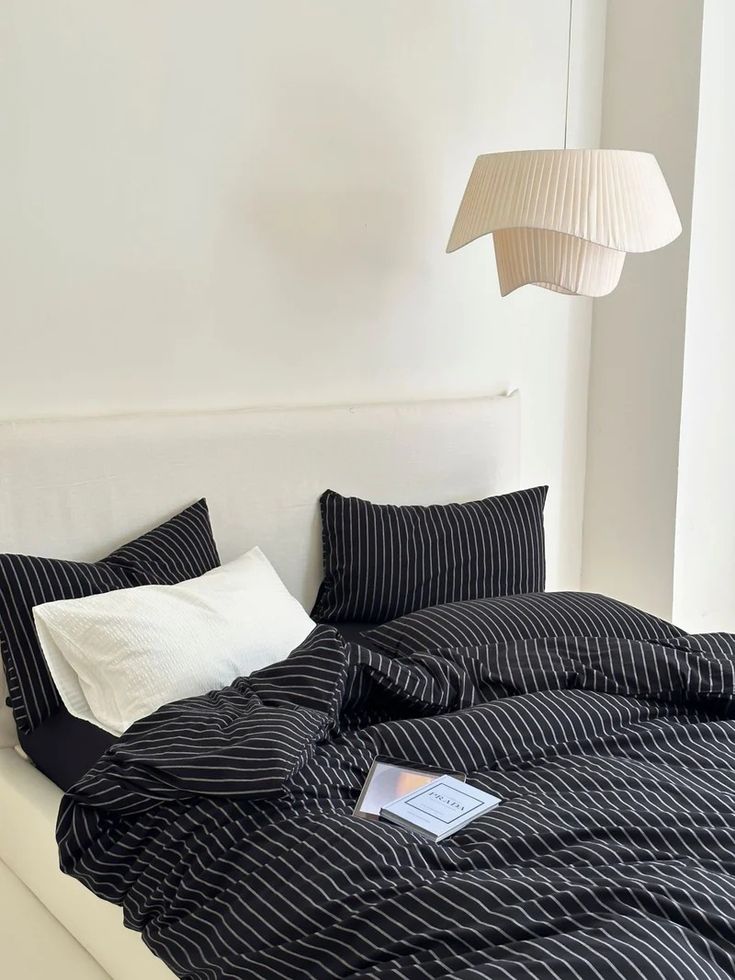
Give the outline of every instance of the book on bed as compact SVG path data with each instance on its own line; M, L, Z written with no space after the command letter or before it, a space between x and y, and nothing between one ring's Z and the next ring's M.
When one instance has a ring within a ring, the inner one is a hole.
M387 756L377 756L374 760L364 782L362 790L353 811L353 816L374 821L379 820L381 808L408 793L424 787L444 775L451 775L459 781L464 781L465 775L457 772L447 773L447 770L397 760Z
M380 811L380 818L417 833L437 843L467 826L471 822L495 808L502 801L495 796L448 775L444 775L383 806Z

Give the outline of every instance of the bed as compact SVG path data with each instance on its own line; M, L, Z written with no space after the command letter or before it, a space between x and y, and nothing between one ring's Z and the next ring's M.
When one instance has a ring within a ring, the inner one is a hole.
M92 559L206 493L223 561L258 543L266 551L293 594L306 605L313 601L320 575L318 496L328 485L377 500L412 503L471 499L517 487L519 472L519 396L389 405L252 411L7 423L0 424L0 551ZM154 980L172 973L147 950L137 934L123 927L120 909L99 900L77 881L60 873L54 830L61 792L18 753L16 733L8 709L0 709L0 860L113 980Z
M111 977L175 976L201 980L398 980L712 978L735 976L735 637L725 634L688 635L676 626L604 595L543 591L543 538L538 537L545 487L509 495L537 516L527 522L515 508L488 569L512 568L514 585L485 586L460 562L479 532L468 512L498 515L500 503L475 498L517 486L517 398L417 405L11 426L0 434L0 449L8 463L0 504L5 547L70 553L75 530L78 550L112 544L200 495L204 477L224 560L257 542L269 553L291 590L308 604L318 589L320 528L315 501L327 483L374 500L410 504L469 499L454 539L438 528L454 581L444 601L418 601L413 587L393 606L393 586L408 579L381 573L374 556L402 554L413 534L405 508L387 511L325 493L322 498L323 551L333 556L334 535L367 542L359 555L348 550L323 580L315 607L324 613L291 653L212 691L171 701L126 729L63 797L10 746L0 751L0 857ZM375 756L464 774L471 785L501 798L499 805L439 845L399 826L358 820L351 811ZM327 578L348 574L347 607L366 611L371 622L347 633L335 623L342 606ZM114 589L93 602L117 601Z

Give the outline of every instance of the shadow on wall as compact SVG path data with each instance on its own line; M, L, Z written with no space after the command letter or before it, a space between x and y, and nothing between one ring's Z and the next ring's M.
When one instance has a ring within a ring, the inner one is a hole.
M232 317L232 311L245 311L255 325L263 318L282 324L284 341L297 323L319 332L319 324L342 323L348 336L380 321L401 302L405 273L406 238L417 236L421 223L422 205L419 182L409 182L411 147L402 138L401 118L386 116L386 103L371 105L360 91L340 90L338 101L328 79L310 80L297 92L281 92L282 101L271 101L260 110L270 118L259 143L243 162L242 172L226 199L230 203L216 235L214 275L218 278L213 292L222 304L216 321L225 332L242 330L245 325ZM325 107L317 116L313 112L313 105Z

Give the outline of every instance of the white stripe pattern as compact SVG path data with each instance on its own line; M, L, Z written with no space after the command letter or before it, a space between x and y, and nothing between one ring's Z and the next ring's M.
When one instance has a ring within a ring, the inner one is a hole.
M375 504L328 490L321 497L324 578L311 616L319 622L355 621L381 623L428 606L474 598L544 591L545 565L543 511L548 487L538 487L472 502L424 506L402 506Z
M546 980L698 980L735 976L735 723L731 720L735 675L735 638L722 634L694 637L611 600L587 595L582 603L540 595L497 600L489 637L471 645L390 655L341 640L335 630L320 626L291 657L219 692L171 705L135 725L64 798L57 827L62 867L102 897L123 906L127 926L143 931L146 943L182 978L253 980L327 979L448 980L536 978ZM349 815L375 753L465 771L471 783L501 795L502 805L439 846L392 825L364 823ZM520 622L534 635L513 639ZM461 604L465 625L472 603Z
M601 594L569 592L553 592L454 603L421 610L369 630L361 634L368 645L392 654L400 654L434 648L457 647L508 640L567 635L572 625L577 636L612 636L643 640L653 637L671 637L684 635L682 630L652 615Z

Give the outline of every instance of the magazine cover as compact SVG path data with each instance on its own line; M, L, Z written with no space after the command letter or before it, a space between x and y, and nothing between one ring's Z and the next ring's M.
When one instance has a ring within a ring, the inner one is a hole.
M368 772L363 788L353 811L353 815L365 819L378 821L381 808L406 794L429 784L442 775L451 775L464 782L466 775L436 768L414 765L387 757L377 756Z

